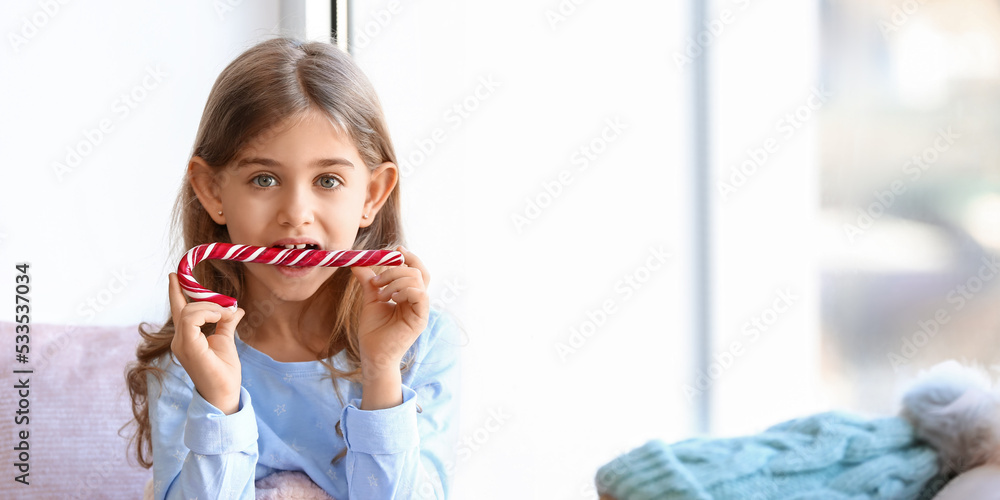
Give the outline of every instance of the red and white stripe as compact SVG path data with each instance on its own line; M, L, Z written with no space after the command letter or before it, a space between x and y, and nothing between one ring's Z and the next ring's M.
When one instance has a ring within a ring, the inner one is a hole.
M403 255L399 251L385 250L349 250L333 251L302 249L291 249L224 243L209 243L193 247L184 255L179 264L177 273L180 286L187 296L196 301L209 301L235 310L237 306L234 298L214 292L203 287L193 278L192 271L197 264L206 259L214 259L302 267L398 266L404 263Z

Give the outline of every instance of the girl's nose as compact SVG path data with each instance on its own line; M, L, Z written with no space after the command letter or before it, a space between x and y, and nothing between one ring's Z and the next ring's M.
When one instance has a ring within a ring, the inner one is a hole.
M305 224L313 223L314 219L314 204L308 189L286 189L287 195L282 199L278 211L277 217L280 224L295 227Z

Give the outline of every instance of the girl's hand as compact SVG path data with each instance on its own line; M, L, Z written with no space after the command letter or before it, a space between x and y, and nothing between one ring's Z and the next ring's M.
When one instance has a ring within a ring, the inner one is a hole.
M246 312L240 307L235 312L211 302L187 302L175 273L169 273L169 298L175 331L171 344L171 350L194 383L197 391L205 400L228 415L237 412L239 403L241 378L241 366L235 346L235 328ZM217 323L214 335L206 336L201 330L201 326L207 323Z
M352 272L360 284L363 291L363 302L359 324L359 343L363 376L372 379L385 375L399 375L399 365L403 356L426 327L429 316L429 298L426 290L430 277L424 265L417 256L400 245L396 250L402 253L406 264L396 267L392 267L378 275L369 267L351 267Z

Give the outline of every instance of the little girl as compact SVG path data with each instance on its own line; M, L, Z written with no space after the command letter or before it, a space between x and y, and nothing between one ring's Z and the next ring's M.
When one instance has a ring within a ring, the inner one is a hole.
M137 429L131 439L140 464L153 470L153 498L255 498L255 481L282 471L299 471L335 499L448 498L457 440L458 328L451 318L430 308L426 289L430 274L419 258L403 247L396 158L378 98L366 77L345 53L330 44L279 38L262 42L243 53L220 74L208 97L183 185L174 208L174 225L181 225L185 249L211 242L332 250L391 249L402 252L406 265L375 268L290 267L207 259L193 270L197 281L211 290L236 298L240 307L234 312L210 302L187 302L174 273L169 273L170 316L159 331L140 325L142 340L126 374Z

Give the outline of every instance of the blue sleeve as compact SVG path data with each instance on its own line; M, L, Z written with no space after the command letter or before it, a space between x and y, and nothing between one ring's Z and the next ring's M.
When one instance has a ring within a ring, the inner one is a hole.
M360 409L361 399L353 398L341 413L342 428L347 446L346 463L349 497L371 499L447 499L451 494L451 479L455 465L455 446L458 440L458 391L460 382L459 331L450 319L438 315L427 341L417 344L420 361L411 366L412 377L405 372L402 387L403 402L395 407L366 411Z
M150 425L153 449L154 499L225 498L254 499L254 476L258 455L256 419L248 392L242 386L237 413L227 415L204 399L189 382L167 370L163 375L162 387L154 374L147 375Z

